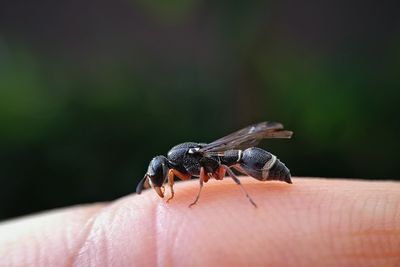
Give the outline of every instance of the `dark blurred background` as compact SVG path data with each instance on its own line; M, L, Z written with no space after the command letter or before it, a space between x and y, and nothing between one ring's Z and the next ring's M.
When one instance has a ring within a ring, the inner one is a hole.
M292 140L265 140L260 146L276 154L289 167L294 176L346 177L372 179L398 179L398 165L400 146L399 100L400 96L400 19L397 1L256 1L204 1L192 0L150 1L142 0L92 1L31 1L1 1L0 8L0 220L42 210L85 202L111 200L133 192L153 156L166 153L173 145L185 141L211 141L251 123L266 120L280 121L296 133Z

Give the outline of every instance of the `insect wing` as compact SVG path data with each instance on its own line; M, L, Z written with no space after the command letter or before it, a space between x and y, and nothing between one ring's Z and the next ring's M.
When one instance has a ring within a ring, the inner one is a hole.
M279 123L275 122L262 122L260 123L251 125L237 131L208 144L200 149L199 152L205 153L212 152L220 152L232 149L245 149L257 145L262 139L269 138L289 138L292 136L292 132L283 130L283 125Z

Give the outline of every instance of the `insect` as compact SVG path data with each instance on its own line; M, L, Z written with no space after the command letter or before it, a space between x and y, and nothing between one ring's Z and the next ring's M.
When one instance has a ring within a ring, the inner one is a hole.
M239 172L250 176L260 181L273 180L277 180L292 183L289 169L274 155L262 149L255 147L262 139L269 138L291 138L293 132L285 130L282 124L277 122L270 122L266 121L248 126L208 144L202 143L186 142L175 146L168 152L167 157L161 155L153 158L150 163L147 171L143 178L137 186L136 191L139 194L146 188L152 187L162 199L165 191L164 184L168 183L171 191L171 195L166 202L169 202L174 196L174 178L175 176L183 180L187 180L193 177L199 177L200 188L194 201L189 207L195 205L198 201L204 184L211 178L218 180L222 180L227 173L241 189L252 204L257 207L256 203L252 199L245 189L236 175L232 170L232 168Z

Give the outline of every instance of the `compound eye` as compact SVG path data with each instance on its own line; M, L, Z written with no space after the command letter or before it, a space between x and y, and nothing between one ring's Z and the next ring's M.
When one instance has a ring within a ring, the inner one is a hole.
M151 160L147 173L151 182L153 186L159 187L163 185L164 182L167 175L168 169L166 165L166 158L162 156L158 156L154 158Z
M164 168L160 165L158 169L155 170L154 175L149 175L149 177L153 186L158 186L158 187L162 186L165 180L165 175L163 171Z
M164 179L163 177L157 176L149 176L150 182L151 180L151 185L157 187L161 187L163 185Z

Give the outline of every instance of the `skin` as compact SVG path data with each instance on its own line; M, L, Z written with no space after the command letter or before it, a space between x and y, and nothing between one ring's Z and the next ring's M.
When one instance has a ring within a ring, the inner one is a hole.
M198 190L198 181L178 182L175 186L175 198L168 204L157 196L153 190L147 190L139 196L134 194L112 202L78 206L39 214L6 222L0 223L0 266L211 266L400 266L400 184L393 182L371 182L355 180L293 178L293 185L277 182L261 182L243 177L241 181L259 207L254 209L237 185L227 178L222 181L211 180L205 185L199 203L188 209Z

